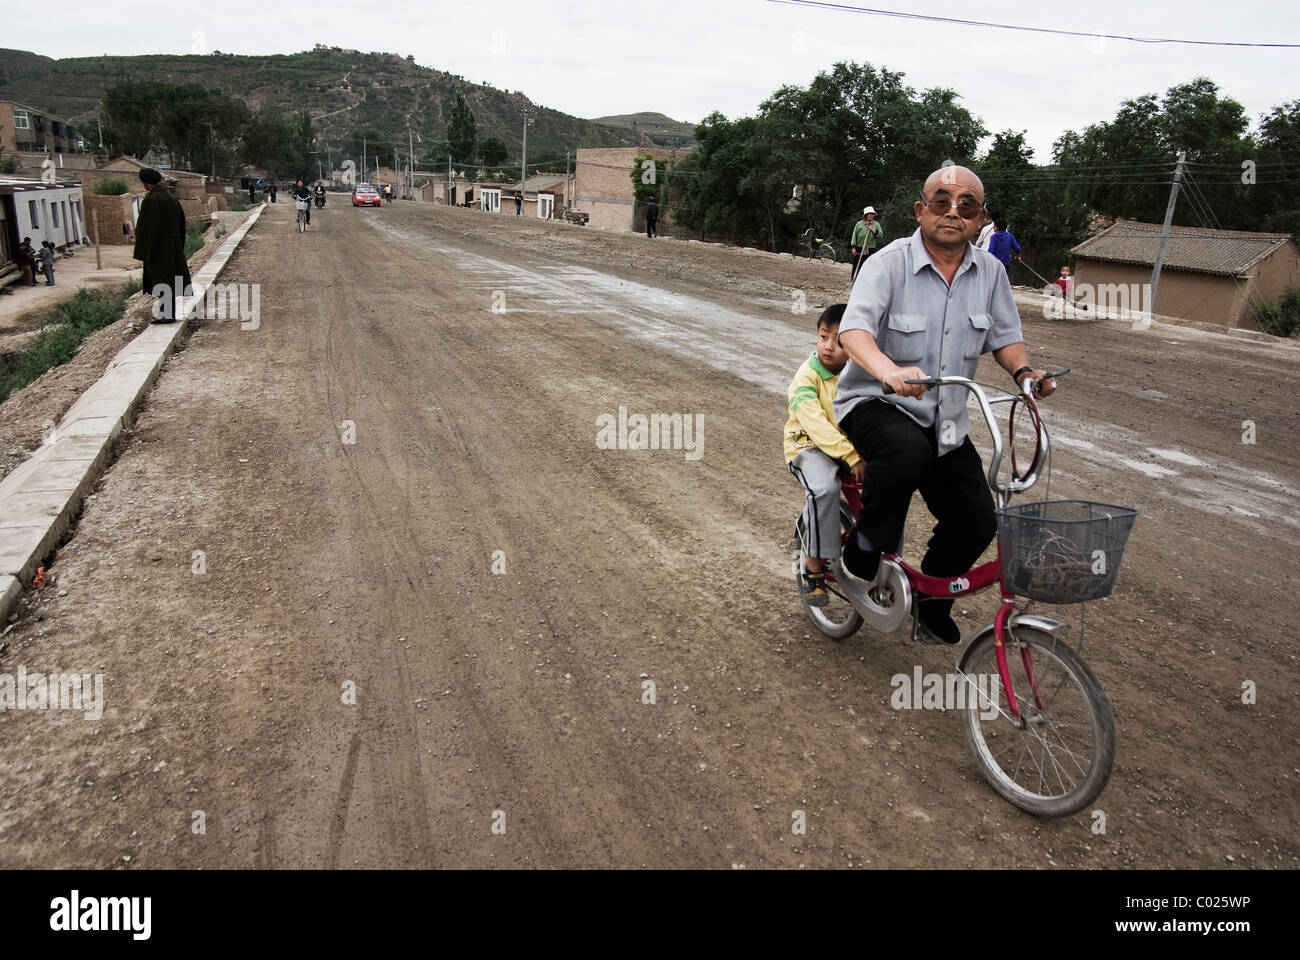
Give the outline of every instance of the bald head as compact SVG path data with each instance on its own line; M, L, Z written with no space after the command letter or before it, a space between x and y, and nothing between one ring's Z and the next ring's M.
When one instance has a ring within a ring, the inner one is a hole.
M984 221L984 188L981 180L974 172L963 166L947 165L931 173L924 183L921 197L914 205L915 215L924 241L932 256L945 251L955 257L962 254L964 248L977 234Z
M950 165L939 168L929 175L924 183L923 192L926 197L930 197L936 191L943 187L954 196L968 191L974 194L982 205L984 198L984 187L979 177L971 170L963 166Z

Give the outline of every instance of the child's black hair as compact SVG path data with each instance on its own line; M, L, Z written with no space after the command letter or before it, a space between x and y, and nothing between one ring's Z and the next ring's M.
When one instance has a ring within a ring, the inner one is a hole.
M841 323L847 304L843 303L838 303L827 307L818 318L817 327L819 329L824 325L828 327L838 325Z

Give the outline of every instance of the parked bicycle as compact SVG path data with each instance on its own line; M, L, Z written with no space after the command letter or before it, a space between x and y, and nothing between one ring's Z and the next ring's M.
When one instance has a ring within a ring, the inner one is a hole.
M810 227L800 235L800 249L808 255L810 259L817 259L833 261L837 260L836 252L833 245L818 237L813 236L814 230Z
M912 617L913 638L917 637L914 596L960 597L998 584L1002 602L994 621L973 635L958 657L957 672L967 689L960 715L967 740L983 776L1000 795L1018 807L1041 817L1059 817L1079 812L1101 794L1112 770L1115 750L1114 720L1108 700L1085 661L1058 636L1063 622L1024 610L1016 597L1054 604L1084 602L1110 594L1137 510L1083 500L1039 501L1011 507L1009 498L1034 486L1049 455L1049 438L1032 395L1038 384L1027 379L1024 393L989 398L982 387L965 377L945 377L906 381L932 389L963 388L974 396L992 435L993 449L986 477L998 500L998 552L995 558L957 577L930 577L901 559L902 548L883 555L876 578L868 583L846 573L840 561L825 561L828 606L803 605L816 628L833 639L848 638L865 622L881 633L896 632ZM1016 412L1024 406L1036 447L1028 469L1020 474L1014 451ZM861 509L860 487L842 475L841 529L846 540ZM991 406L998 403L1011 403L1007 444L1011 452L1010 478L999 478L1004 446ZM804 565L808 541L802 515L795 528L800 548L793 566L796 582ZM997 677L981 687L976 677ZM1063 377L1065 369L1046 377Z

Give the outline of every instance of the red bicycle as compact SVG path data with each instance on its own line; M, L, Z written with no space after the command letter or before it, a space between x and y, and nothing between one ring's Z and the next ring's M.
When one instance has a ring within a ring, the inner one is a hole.
M1030 612L1016 598L1057 604L1083 602L1110 594L1137 510L1082 500L1039 501L1009 507L1010 497L1035 485L1051 445L1033 396L1036 383L1026 380L1023 393L989 398L981 386L964 377L947 377L907 381L934 389L960 387L974 395L994 442L986 476L997 498L998 556L958 577L932 577L901 560L902 547L883 555L875 579L868 583L845 571L840 561L825 561L828 606L803 605L816 628L833 639L845 639L866 623L881 633L895 633L912 616L914 638L918 638L914 596L961 597L997 584L1002 601L994 621L974 634L958 655L957 671L966 686L965 706L958 706L966 737L981 771L994 790L1017 807L1044 818L1076 814L1101 794L1112 771L1116 732L1109 702L1085 661L1058 636L1063 622ZM1015 416L1020 407L1028 412L1035 450L1028 470L1020 474L1014 454ZM843 476L841 512L842 540L846 540L861 509L860 487ZM999 478L1004 446L991 406L1010 402L1007 445L1011 450L1010 478ZM798 583L808 541L802 515L795 528L800 549L793 568ZM995 675L998 679L981 687L975 678Z

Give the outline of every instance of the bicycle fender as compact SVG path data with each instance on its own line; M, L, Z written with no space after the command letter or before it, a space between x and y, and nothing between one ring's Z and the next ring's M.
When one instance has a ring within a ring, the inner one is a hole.
M1035 614L1022 614L1011 617L1009 625L1012 628L1022 625L1035 628L1051 634L1056 634L1064 623L1055 619ZM957 662L957 671L964 671L969 654L978 646L980 641L994 633L994 624L990 623L975 634L962 650Z

